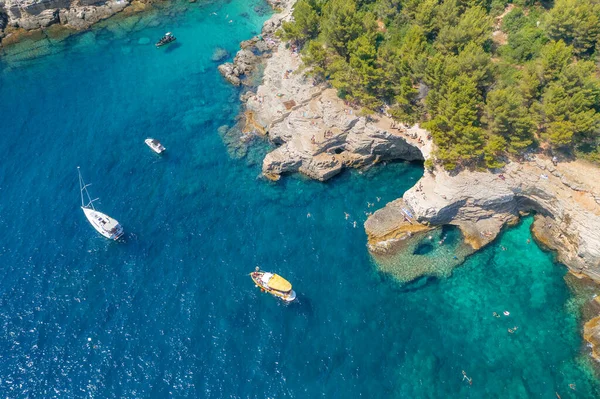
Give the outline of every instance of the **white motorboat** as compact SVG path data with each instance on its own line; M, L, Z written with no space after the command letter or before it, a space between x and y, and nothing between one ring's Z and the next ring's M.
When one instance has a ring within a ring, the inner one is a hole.
M159 154L166 150L166 149L158 140L150 138L146 138L145 142L152 150Z
M93 203L96 199L92 200L87 189L88 185L85 184L78 166L80 189L82 203L81 207L86 217L90 223L100 234L109 239L117 240L124 234L124 230L117 220L114 219L105 214L95 210ZM84 200L84 191L88 199L87 205Z

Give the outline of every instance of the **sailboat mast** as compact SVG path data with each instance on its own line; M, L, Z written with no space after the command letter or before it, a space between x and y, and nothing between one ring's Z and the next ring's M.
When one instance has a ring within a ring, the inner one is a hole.
M90 207L95 210L94 206L88 191L87 190L87 186L84 181L81 174L79 165L77 168L78 170L79 179L80 187L80 191L82 203L82 207L92 206ZM84 200L84 196L83 192L85 191L89 201L87 205L86 206Z
M79 179L80 191L82 205L80 206L84 207L83 189L83 181L80 170L80 168L78 165L78 168L77 166Z

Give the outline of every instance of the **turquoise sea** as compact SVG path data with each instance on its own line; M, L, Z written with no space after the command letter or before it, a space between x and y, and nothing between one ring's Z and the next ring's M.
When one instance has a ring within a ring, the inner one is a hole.
M259 179L261 159L268 146L257 139L250 149L233 158L218 129L233 124L239 108L239 91L223 82L210 58L217 46L234 53L239 42L257 33L269 10L261 0L232 0L175 4L158 12L112 20L84 34L12 49L0 59L0 392L2 398L557 398L598 398L600 389L581 336L576 302L565 282L566 269L528 240L531 218L504 233L496 243L469 258L450 273L403 283L391 274L382 272L369 256L362 224L369 213L401 195L423 174L420 164L396 163L361 172L347 172L325 184L290 176L275 184ZM92 229L81 211L76 167L80 165L99 209L120 220L127 232L122 242L109 242ZM258 265L287 277L293 284L299 299L288 306L256 289L247 274ZM446 262L459 240L449 238L443 251L421 250L417 256ZM178 36L177 45L158 50L152 44L167 30ZM168 150L162 157L151 152L142 141L149 136L160 139ZM462 378L463 369L473 384Z

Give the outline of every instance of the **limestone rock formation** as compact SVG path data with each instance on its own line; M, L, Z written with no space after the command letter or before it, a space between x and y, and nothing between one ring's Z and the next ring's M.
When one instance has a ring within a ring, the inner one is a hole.
M259 59L252 51L246 48L242 48L236 55L233 63L227 63L219 65L218 69L223 76L231 83L235 85L239 85L242 83L241 78L246 75L250 74L258 63Z
M505 223L516 220L521 212L535 210L538 214L534 226L534 232L549 247L558 251L559 260L576 273L582 273L600 282L600 202L596 198L600 190L600 170L581 161L553 165L550 161L541 156L532 156L529 161L508 164L501 173L463 171L455 175L439 170L426 174L416 185L405 193L402 202L394 201L368 219L365 226L369 239L369 246L372 251L379 251L379 243L387 243L391 236L400 239L408 223L397 208L401 207L413 215L412 221L429 226L449 224L457 225L462 231L466 241L477 249L493 240Z
M77 30L87 29L93 24L112 15L121 11L130 4L131 0L0 0L0 31L4 31L8 27L29 30L43 28L59 23Z
M591 319L585 323L584 328L584 338L590 343L592 351L592 356L598 361L600 361L600 316Z
M430 144L425 131L418 128L392 128L392 121L384 116L370 117L358 115L356 110L339 99L335 90L316 84L302 72L300 56L296 50L280 43L270 57L263 74L262 84L258 88L255 95L245 95L247 113L253 116L250 128L267 135L271 142L280 146L265 157L263 164L263 174L269 178L277 180L281 174L300 172L315 179L323 181L335 176L345 167L361 167L392 159L415 160L424 160L423 153L415 144L421 140L424 148L429 148Z
M239 77L239 72L233 63L225 63L218 66L219 72L224 76L227 81L236 86L238 86L241 84L241 80Z
M336 98L335 91L328 88L306 102L298 105L288 113L285 120L271 125L267 131L270 139L281 146L266 156L263 163L263 173L267 176L274 177L286 173L300 172L313 178L324 181L339 173L345 167L358 167L370 165L382 161L395 159L416 160L423 160L422 154L417 148L400 135L378 127L376 123L365 118L356 116L351 108L344 108L343 102Z
M255 72L257 66L261 63L262 59L270 56L271 52L279 43L279 39L273 35L281 26L282 22L290 18L295 0L268 0L269 4L280 12L275 14L263 24L261 35L240 43L240 48L232 63L226 63L219 66L218 69L225 79L237 86L250 82L246 78Z

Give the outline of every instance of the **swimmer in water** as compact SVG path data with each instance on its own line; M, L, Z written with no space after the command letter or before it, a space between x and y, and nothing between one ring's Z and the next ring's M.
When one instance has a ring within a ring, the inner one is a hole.
M378 203L379 201L380 203L381 197L376 197Z
M509 328L508 331L508 332L512 334L513 332L514 334L514 330L513 330Z
M576 385L574 384L569 384L570 389L575 390L576 390Z
M310 218L312 216L311 213L307 213L307 218Z
M472 378L470 378L467 376L465 371L463 369L462 373L463 375L463 382L466 379L469 383L469 385L472 385Z
M357 224L357 223L355 220L353 223L353 227L356 228Z
M345 212L344 215L345 213L345 218L347 221L350 215L349 214Z
M498 318L501 316L495 312L493 312L493 316L497 318Z

